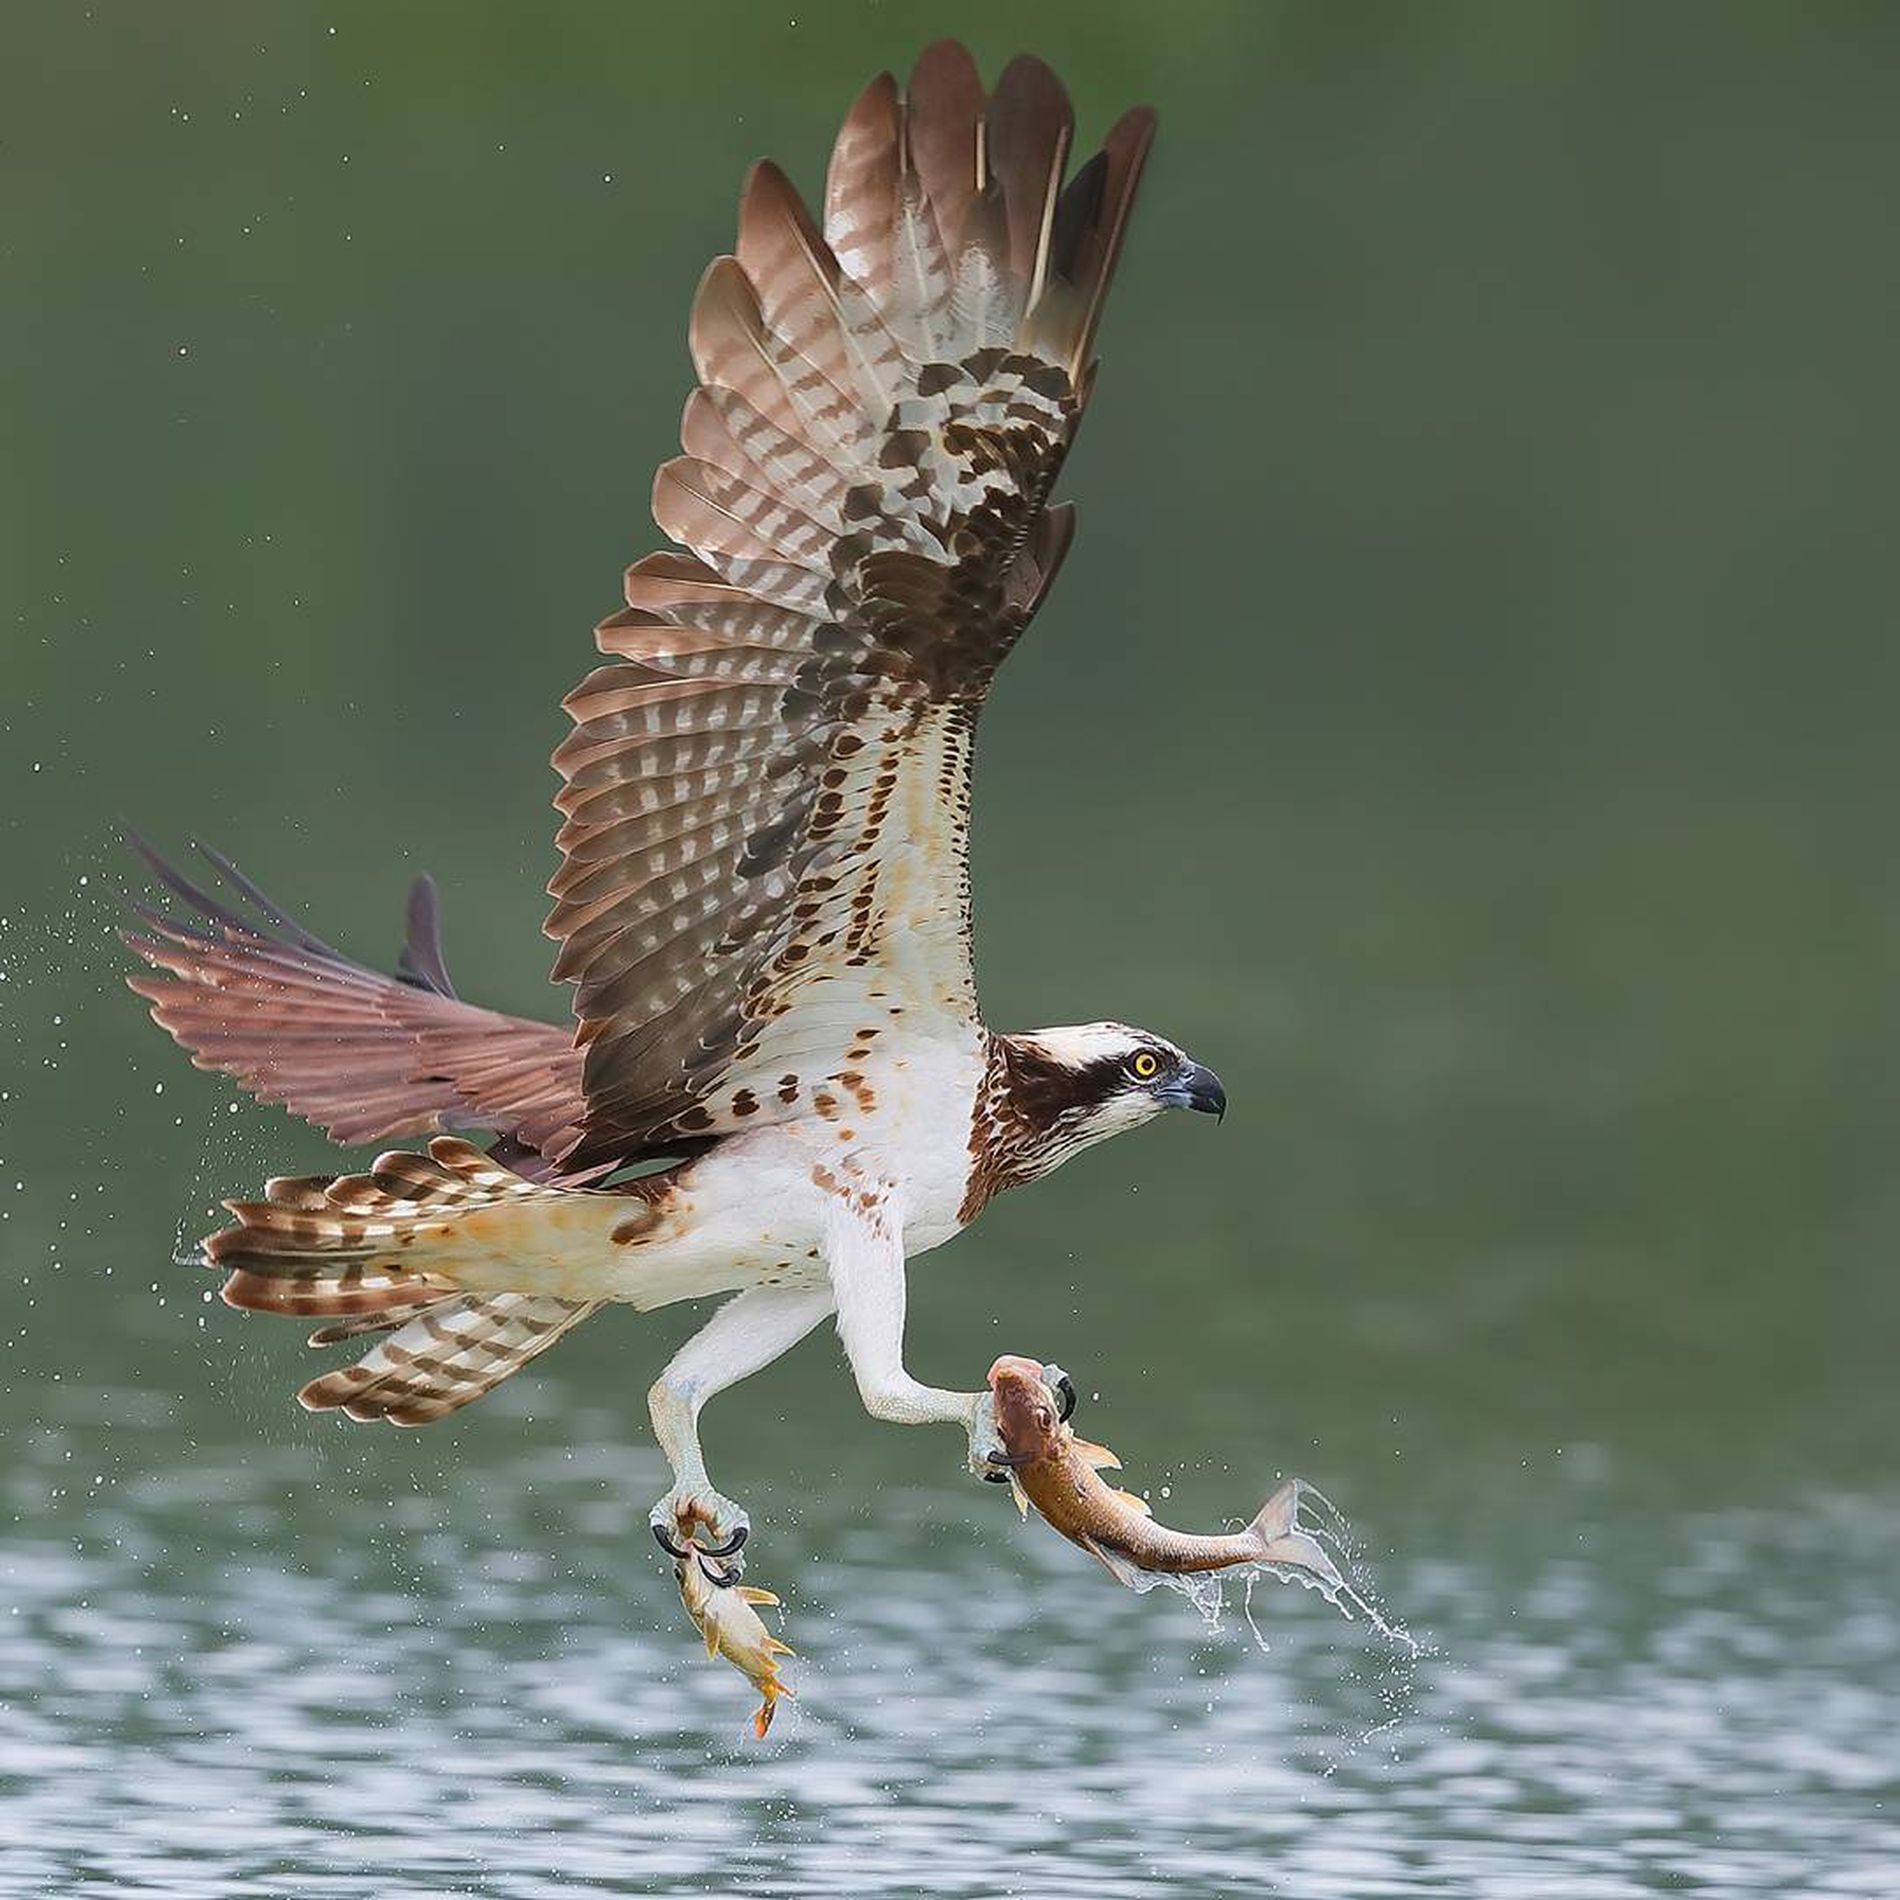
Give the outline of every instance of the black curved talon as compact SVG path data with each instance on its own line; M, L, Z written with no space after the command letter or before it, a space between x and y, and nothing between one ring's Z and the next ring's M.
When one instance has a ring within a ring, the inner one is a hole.
M673 1542L662 1522L650 1521L650 1529L657 1544L670 1558L677 1562L685 1562L691 1553Z
M715 1588L726 1589L734 1587L742 1574L742 1568L735 1565L730 1571L708 1563L706 1554L701 1554L696 1560L701 1573Z
M1066 1424L1074 1414L1077 1404L1077 1392L1071 1377L1059 1368L1055 1368L1054 1390L1058 1405L1058 1422Z
M705 1547L702 1552L702 1556L720 1559L734 1556L743 1548L749 1536L749 1526L741 1524L724 1544L714 1547Z
M1005 1470L992 1470L981 1474L982 1481L991 1484L1008 1484L1010 1475Z

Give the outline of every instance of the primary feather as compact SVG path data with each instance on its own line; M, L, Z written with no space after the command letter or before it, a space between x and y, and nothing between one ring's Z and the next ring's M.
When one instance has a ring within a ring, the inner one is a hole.
M745 186L735 253L710 267L695 303L689 335L700 385L682 421L683 454L655 478L654 517L687 553L650 557L628 573L627 608L597 631L605 665L567 700L577 730L561 749L564 866L551 885L557 976L576 981L587 1110L566 1158L584 1164L803 1111L773 1092L786 1072L836 1072L864 1030L897 1015L974 1021L965 875L971 734L994 672L1048 588L1073 524L1047 502L1082 409L1094 326L1153 117L1128 114L1097 159L1063 190L1073 115L1060 83L1039 60L1015 60L987 99L966 52L947 43L924 53L902 98L888 75L872 82L845 119L827 175L822 229L776 166L757 166Z

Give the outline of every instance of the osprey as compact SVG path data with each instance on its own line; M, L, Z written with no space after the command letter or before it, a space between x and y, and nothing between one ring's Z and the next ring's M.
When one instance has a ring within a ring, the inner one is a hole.
M210 852L233 897L222 901L145 853L186 911L141 906L136 989L191 1056L352 1144L435 1137L353 1176L274 1179L204 1246L230 1305L321 1321L313 1345L382 1334L367 1356L304 1387L305 1407L418 1426L474 1401L601 1307L729 1296L650 1390L651 1421L676 1479L651 1516L662 1543L736 1552L747 1519L711 1485L697 1438L701 1407L834 1316L865 1407L883 1420L961 1423L979 1473L998 1446L988 1395L924 1386L903 1361L906 1261L958 1234L995 1195L1172 1106L1222 1113L1220 1082L1163 1037L1111 1023L998 1035L981 1022L972 975L967 860L972 740L996 670L1042 602L1070 545L1075 515L1048 499L1093 386L1095 335L1155 120L1133 109L1065 184L1073 116L1064 89L1041 61L1017 58L987 97L968 53L946 42L924 52L905 91L880 75L847 115L830 160L820 225L776 165L760 163L745 183L735 252L711 264L693 302L682 454L657 472L652 513L678 547L640 559L595 640L606 659L569 695L551 935L577 1020L557 1028L496 1013L459 999L442 959L432 885L418 881L397 972L384 976L339 955Z

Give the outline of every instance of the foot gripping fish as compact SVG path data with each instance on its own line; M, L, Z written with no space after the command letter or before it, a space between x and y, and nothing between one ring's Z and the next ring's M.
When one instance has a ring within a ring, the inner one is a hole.
M1298 1524L1301 1482L1291 1479L1276 1490L1242 1532L1199 1536L1157 1524L1143 1499L1104 1483L1099 1470L1121 1468L1113 1452L1078 1438L1058 1412L1042 1363L1010 1354L996 1360L987 1376L1003 1451L990 1456L1015 1482L1019 1505L1031 1504L1055 1529L1102 1562L1120 1581L1128 1582L1127 1570L1181 1576L1247 1565L1268 1565L1308 1572L1329 1593L1348 1588L1330 1557Z

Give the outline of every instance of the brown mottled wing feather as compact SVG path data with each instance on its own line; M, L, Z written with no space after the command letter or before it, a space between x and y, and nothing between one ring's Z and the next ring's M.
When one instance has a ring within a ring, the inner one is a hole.
M683 551L649 556L627 574L627 608L598 629L602 665L566 701L576 728L554 757L567 782L549 933L561 942L555 976L576 982L587 1108L571 1165L802 1111L785 1078L836 1075L863 1029L974 1018L965 861L971 736L992 676L1047 590L1074 524L1047 501L1086 399L1094 332L1154 120L1134 111L1064 188L1072 115L1060 84L1040 61L1017 59L987 99L967 52L946 43L923 54L904 99L883 75L847 115L828 173L822 231L775 165L755 167L743 197L736 253L709 268L692 311L690 339L699 381L682 423L683 456L658 471L653 512Z
M152 1004L152 1015L192 1056L197 1067L229 1073L265 1102L283 1105L351 1144L458 1129L492 1130L535 1148L567 1146L582 1110L579 1055L570 1029L523 1021L458 1000L443 964L431 882L420 878L411 894L408 936L396 977L368 970L318 940L214 853L204 854L245 905L243 912L221 903L141 844L142 856L194 916L140 906L141 931L124 932L126 941L152 968L128 980Z

